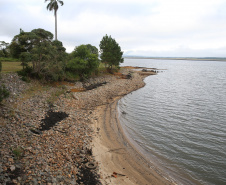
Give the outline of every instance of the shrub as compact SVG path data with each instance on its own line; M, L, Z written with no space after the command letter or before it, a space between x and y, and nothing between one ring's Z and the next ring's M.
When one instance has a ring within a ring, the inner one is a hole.
M0 88L0 102L3 102L1 101L9 96L9 92L6 88L5 85L1 85Z
M24 76L22 76L21 80L26 82L29 83L30 81L30 79L28 77Z
M77 73L79 76L81 81L87 78L94 72L98 69L99 65L99 62L98 55L92 53L91 49L88 48L87 45L81 45L77 47L76 47L74 51L71 53L71 57L72 59L67 63L66 70L72 73Z
M21 157L22 157L24 152L23 148L19 146L19 147L12 149L12 152L16 160L17 159L21 159Z
M23 78L21 78L21 79L26 82L30 82L29 76L31 76L32 72L32 68L33 67L27 66L21 70L16 73Z

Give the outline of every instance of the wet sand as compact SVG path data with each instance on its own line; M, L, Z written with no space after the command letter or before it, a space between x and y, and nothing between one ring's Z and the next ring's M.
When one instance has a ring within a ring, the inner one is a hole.
M94 129L97 129L96 135L93 140L93 154L95 158L98 163L101 179L100 179L103 184L119 184L128 185L137 184L141 185L150 184L163 185L168 184L176 184L173 182L159 170L157 166L147 162L143 157L129 141L124 134L118 119L117 104L118 100L124 96L119 93L117 96L115 93L115 97L111 99L108 99L108 103L103 105L99 106L95 109L96 119L94 122ZM124 95L129 93L144 86L143 78L151 74L144 75L140 78L140 76L137 72L133 80L131 80L132 85L129 86L134 88L127 88L126 84L123 89L125 90ZM123 83L118 81L117 83ZM110 89L113 91L115 89Z

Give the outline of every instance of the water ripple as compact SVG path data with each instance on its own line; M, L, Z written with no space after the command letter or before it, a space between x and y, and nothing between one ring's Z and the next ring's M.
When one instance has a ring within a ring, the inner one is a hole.
M206 61L168 61L143 60L134 66L139 64L146 67L167 68L168 70L156 76L146 77L145 82L147 85L143 88L128 95L121 99L119 103L119 108L120 112L124 111L128 114L120 114L120 120L123 126L130 136L133 141L140 147L151 157L156 157L161 166L185 184L192 184L197 180L204 184L226 184L226 178L225 174L226 168L226 149L225 145L226 141L226 123L225 125L226 116L225 112L226 108L226 63L222 62ZM127 64L131 61L126 60L125 65L134 65L132 64Z

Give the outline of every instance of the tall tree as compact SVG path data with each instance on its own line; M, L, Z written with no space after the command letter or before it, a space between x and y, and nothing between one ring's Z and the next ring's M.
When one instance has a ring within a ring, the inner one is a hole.
M111 36L105 35L102 39L99 46L100 48L100 54L101 62L105 64L106 65L108 65L111 70L113 66L119 67L120 63L123 63L124 59L122 58L123 52L122 53L121 48L117 42Z
M45 0L45 2L50 1L47 6L47 10L52 11L54 11L55 21L55 40L57 40L57 15L58 7L59 9L58 2L62 7L64 4L64 2L60 0Z
M56 81L59 79L63 78L63 74L65 66L66 66L65 62L66 54L65 50L66 50L63 46L62 42L58 41L52 41L53 37L52 33L43 29L39 28L40 29L35 29L29 32L20 31L20 33L14 37L10 46L10 52L12 56L20 59L25 70L30 68L28 64L30 62L32 62L33 67L31 68L31 72L34 77L38 77L43 78L47 80L52 80Z

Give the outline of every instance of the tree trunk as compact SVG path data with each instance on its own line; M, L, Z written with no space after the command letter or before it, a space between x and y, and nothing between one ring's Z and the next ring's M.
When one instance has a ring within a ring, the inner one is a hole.
M57 40L57 10L55 10L55 40Z

